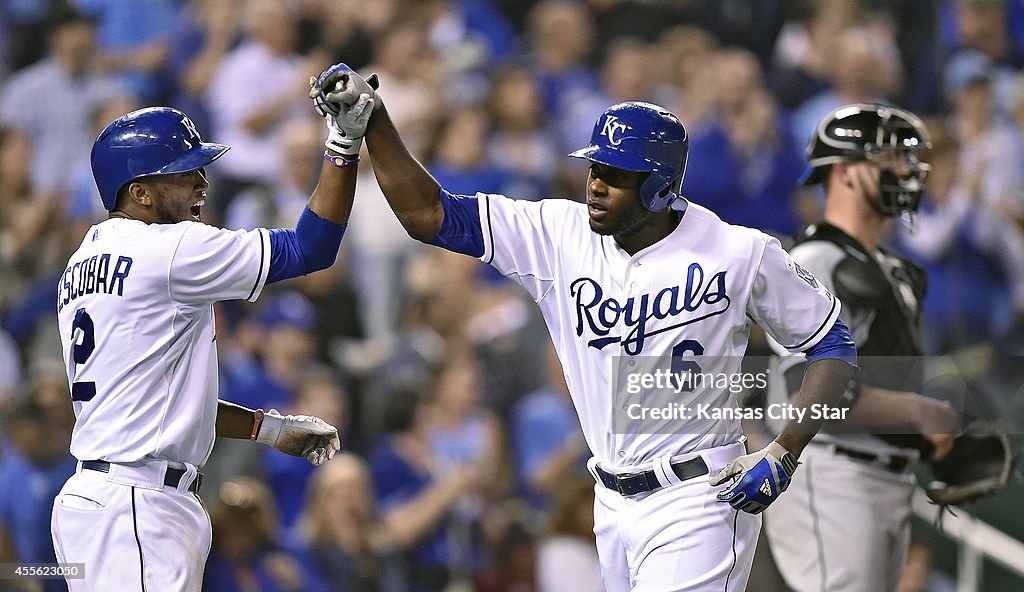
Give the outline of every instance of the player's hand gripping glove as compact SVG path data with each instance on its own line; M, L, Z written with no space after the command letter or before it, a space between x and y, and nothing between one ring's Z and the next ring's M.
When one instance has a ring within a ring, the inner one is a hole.
M1005 433L991 426L969 427L970 432L957 437L950 452L938 460L929 460L933 478L925 487L926 494L933 503L941 506L962 505L993 494L1007 485L1012 473L1015 459L1009 440Z
M753 514L759 514L777 499L779 495L787 489L798 464L794 456L778 443L774 441L763 449L740 457L732 461L715 477L709 481L710 485L717 486L732 478L734 483L717 495L719 501L728 503L734 508Z
M337 429L318 417L303 415L292 415L282 416L276 410L272 409L265 413L255 440L273 447L289 455L304 457L314 465L318 465L332 458L340 448L340 439Z
M366 81L345 64L339 63L322 72L319 77L311 77L309 95L317 112L327 121L329 134L324 146L340 154L353 157L358 156L364 134L370 117L380 103L375 91L379 84L375 73Z
M352 106L362 94L369 94L374 101L374 110L381 104L375 91L379 88L379 81L376 74L372 74L365 79L345 64L339 62L325 70L317 77L310 80L310 87L309 96L314 102L314 107L321 116L338 116L342 111L344 106Z

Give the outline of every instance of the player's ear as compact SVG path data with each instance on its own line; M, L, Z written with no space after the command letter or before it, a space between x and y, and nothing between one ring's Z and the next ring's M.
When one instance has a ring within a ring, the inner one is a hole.
M126 188L125 192L128 199L138 205L147 207L152 205L152 198L151 193L146 185L138 181L132 181Z
M849 162L838 162L832 164L829 173L832 182L837 182L847 187L852 189L854 184L852 177L852 173Z

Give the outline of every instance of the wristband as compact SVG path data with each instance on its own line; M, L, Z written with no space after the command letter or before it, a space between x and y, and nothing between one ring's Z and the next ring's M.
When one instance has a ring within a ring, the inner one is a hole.
M264 418L265 414L264 410L260 408L254 411L254 421L250 437L250 440L256 440L258 434L262 425Z
M325 161L329 162L335 166L341 168L353 165L359 162L360 158L357 154L354 157L338 156L331 155L328 151L325 150L323 157Z

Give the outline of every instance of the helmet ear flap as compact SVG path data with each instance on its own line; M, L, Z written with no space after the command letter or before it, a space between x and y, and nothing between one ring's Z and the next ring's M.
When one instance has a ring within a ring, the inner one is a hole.
M669 179L661 175L656 171L651 173L647 180L640 186L640 193L643 204L649 210L653 212L660 212L666 210L678 196L677 182L673 179Z

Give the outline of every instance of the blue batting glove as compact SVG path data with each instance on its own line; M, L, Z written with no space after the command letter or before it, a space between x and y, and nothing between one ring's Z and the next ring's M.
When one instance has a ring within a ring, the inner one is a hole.
M734 483L717 495L718 500L729 504L734 508L752 514L759 514L777 499L779 495L787 489L798 464L794 456L778 443L774 441L761 450L738 458L730 463L714 478L709 481L710 485L717 486L732 478Z

